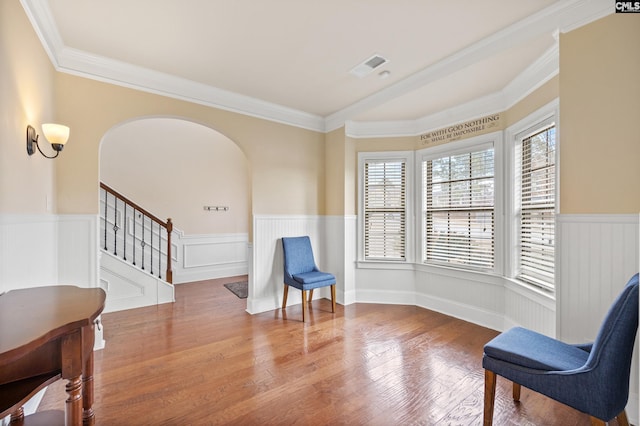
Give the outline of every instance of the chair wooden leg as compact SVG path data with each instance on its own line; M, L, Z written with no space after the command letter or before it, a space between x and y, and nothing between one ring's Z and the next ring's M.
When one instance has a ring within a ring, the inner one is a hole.
M617 417L616 415L616 419L618 423L618 426L628 426L630 425L625 410L623 410Z
M311 303L313 294L313 289L312 289L308 291L310 292L309 293L308 302Z
M307 291L306 290L302 290L302 321L305 322L306 318L307 305L306 302L306 295Z
M599 419L592 416L590 418L592 426L606 426L607 424L607 422L605 422Z
M335 284L331 285L331 296L332 308L332 312L335 313L336 301L335 302L336 297Z
M493 371L485 370L485 379L484 402L484 417L483 426L491 426L492 424L495 397L496 383L496 375Z
M513 392L512 390L513 396L513 400L517 402L521 401L520 400L521 389L521 385L517 383L513 382Z
M284 286L283 301L282 305L282 309L286 308L287 301L288 295L288 291L289 287L286 283Z

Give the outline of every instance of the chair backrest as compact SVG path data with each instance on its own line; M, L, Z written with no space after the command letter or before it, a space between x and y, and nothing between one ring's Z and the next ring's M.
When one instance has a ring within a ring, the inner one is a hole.
M290 276L303 273L317 270L309 237L307 236L303 236L299 237L283 237L282 239L284 259L284 272Z
M610 408L614 416L624 409L628 398L631 361L638 325L638 298L639 274L635 274L629 281L612 305L605 317L592 348L585 367L596 373L602 386L596 391L600 394L607 395L610 404L618 405Z

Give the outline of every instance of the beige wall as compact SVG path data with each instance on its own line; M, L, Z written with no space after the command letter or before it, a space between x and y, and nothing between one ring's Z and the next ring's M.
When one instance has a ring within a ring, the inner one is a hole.
M328 215L343 215L345 211L345 174L345 155L344 151L345 147L345 143L344 128L340 128L326 134L326 157L325 161L326 169L326 186L327 190L326 205L326 210Z
M326 209L328 215L352 215L356 214L355 195L353 189L357 182L355 140L344 135L344 127L331 132L326 135L326 156L327 196Z
M413 136L409 137L396 137L374 138L365 138L355 139L355 146L356 152L367 152L390 151L402 151L415 150L417 141L418 141L420 137Z
M559 97L559 77L555 76L535 90L530 94L510 108L502 115L505 121L504 128L507 128L512 125L525 118L533 112L546 105Z
M56 208L55 179L54 169L56 160L46 159L37 152L29 157L26 152L26 128L28 124L34 126L38 134L42 133L40 124L56 120L53 107L53 81L55 72L18 1L0 1L0 213L54 213ZM44 137L40 136L42 150L51 155L53 151Z
M250 216L250 192L248 162L242 151L227 137L207 127L189 121L166 118L147 118L126 123L109 131L103 140L100 151L100 179L114 189L158 217L165 219L171 217L176 228L188 234L209 234L248 233ZM229 207L228 211L204 211L204 205Z
M59 117L70 125L74 136L73 143L58 162L58 180L59 210L63 213L96 213L98 208L98 158L100 141L111 128L126 121L146 116L165 116L181 118L199 123L216 130L228 137L239 146L248 159L251 173L252 201L253 214L325 214L324 134L254 118L234 113L60 73L56 76L57 106Z
M229 137L244 153L250 166L252 212L258 214L350 214L355 212L355 152L416 149L416 138L350 139L340 129L327 135L70 75L55 72L17 0L0 2L0 78L2 126L0 130L0 212L37 213L49 211L63 213L96 213L98 204L99 146L107 132L119 124L142 117L163 116L182 118L200 123ZM505 113L505 125L511 124L559 94L561 109L561 213L636 213L640 211L639 180L640 140L635 125L640 114L640 49L635 49L631 41L640 39L640 28L634 15L613 14L560 37L560 77L548 82ZM47 160L37 154L29 158L25 153L24 136L26 125L31 123L40 131L40 124L52 119L71 126L70 142L57 160ZM598 171L598 180L593 179L594 171Z
M600 214L617 213L624 214L640 212L640 133L638 129L640 110L640 20L633 14L613 14L561 36L560 41L560 204L561 212L567 214Z

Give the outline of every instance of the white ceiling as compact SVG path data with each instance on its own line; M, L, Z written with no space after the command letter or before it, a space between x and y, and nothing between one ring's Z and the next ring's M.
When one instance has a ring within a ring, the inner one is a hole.
M327 131L354 122L366 133L366 123L408 123L413 124L411 132L418 132L433 118L462 106L468 115L506 108L558 72L558 32L570 30L614 11L609 0L531 0L516 2L509 0L316 0L20 0L54 64L58 70L316 130ZM348 73L351 69L374 54L382 55L389 61L362 79ZM384 69L392 73L384 80L377 75Z

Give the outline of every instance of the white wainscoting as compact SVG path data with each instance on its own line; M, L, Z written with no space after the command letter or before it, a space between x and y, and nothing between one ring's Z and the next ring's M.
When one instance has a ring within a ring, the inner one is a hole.
M552 337L556 337L556 303L555 299L551 294L533 287L528 287L520 283L516 283L509 280L505 280L504 309L504 330L516 326L524 327Z
M356 251L356 229L357 217L353 215L351 216L325 216L326 226L326 243L324 249L327 271L333 273L336 277L336 295L337 303L344 305L355 303L356 299L355 271Z
M97 215L55 215L49 214L33 215L1 214L0 219L0 293L8 290L53 285L73 285L81 287L99 287L99 269L97 239ZM95 349L104 347L103 330L96 328Z
M594 339L603 318L612 302L631 276L639 270L638 229L639 215L559 215L558 218L559 270L557 274L558 335L561 339L575 342Z
M559 252L557 279L558 335L560 339L569 342L593 341L608 309L630 277L640 269L639 229L639 215L557 215L557 233ZM626 409L632 424L637 424L640 419L638 412L639 392L638 341L637 338L631 376L629 404Z
M100 255L100 285L107 293L107 298L104 313L174 302L174 286L159 278L109 253L103 251Z
M97 215L22 215L2 214L0 218L0 292L12 289L61 284L76 285L80 287L98 287L97 228Z
M185 235L180 231L174 230L172 244L175 248L174 254L173 277L174 284L248 274L248 233L232 234Z
M98 287L99 268L98 247L98 215L58 215L58 270L59 282L73 284L83 287Z
M58 284L58 230L57 226L58 216L49 214L33 215L1 214L0 219L0 293L8 290Z
M488 274L474 273L425 265L360 262L357 272L357 301L369 303L388 303L414 305L455 317L497 330L502 330L504 325L504 295L503 278Z
M281 238L308 235L311 240L316 263L321 270L325 270L336 275L336 297L339 303L351 303L355 298L355 216L313 216L255 215L254 220L254 240L252 246L252 272L249 278L249 293L247 301L247 312L254 314L281 308L283 287L283 260ZM301 303L301 294L297 291L290 291L287 304L293 305ZM329 288L321 288L314 293L314 298L330 297Z
M417 279L416 286L418 297L416 305L436 311L486 327L498 330L503 330L504 314L504 285L503 278L494 275L455 270L439 267L419 266L417 272Z
M280 238L307 235L311 240L316 262L319 268L326 268L323 257L324 253L325 221L323 217L317 216L272 216L254 215L253 268L253 274L250 278L248 291L247 312L253 314L273 310L279 308L282 302L283 282L283 256ZM301 292L291 291L288 298L288 303L292 305L301 303ZM321 289L317 292L319 297L326 289Z

